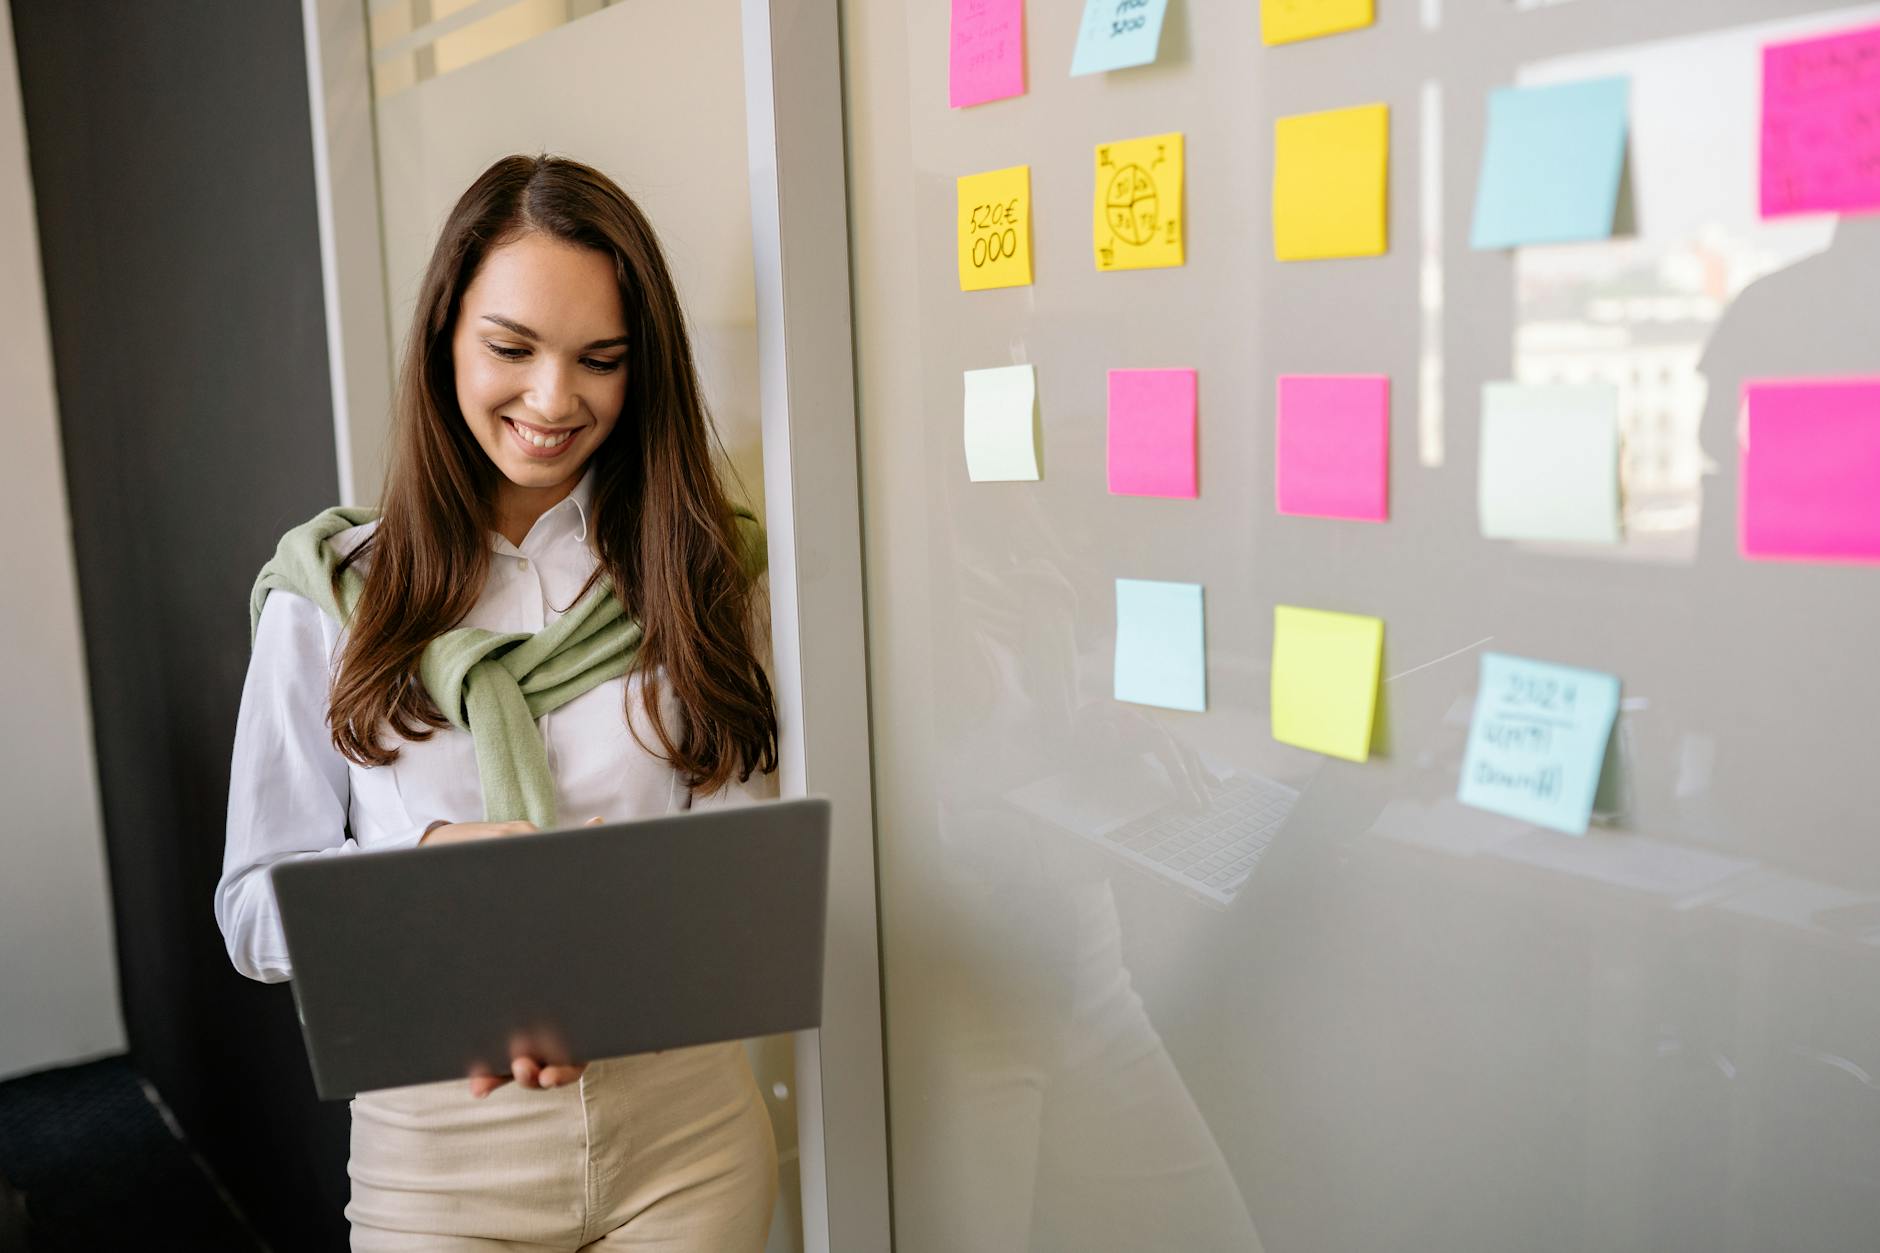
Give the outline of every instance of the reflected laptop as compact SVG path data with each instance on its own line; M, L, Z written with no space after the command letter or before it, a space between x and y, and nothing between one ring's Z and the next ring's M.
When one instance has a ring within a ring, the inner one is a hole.
M830 809L823 797L756 803L610 825L276 864L272 872L294 975L292 985L317 1092L330 1101L372 1089L508 1072L512 1055L566 1063L805 1029L820 1023Z
M1300 795L1292 787L1203 757L1203 764L1218 777L1204 808L1174 800L1175 788L1153 753L1144 753L1116 769L1087 772L1071 771L1041 779L1007 793L1006 799L1026 812L1095 843L1107 851L1217 907L1233 903Z

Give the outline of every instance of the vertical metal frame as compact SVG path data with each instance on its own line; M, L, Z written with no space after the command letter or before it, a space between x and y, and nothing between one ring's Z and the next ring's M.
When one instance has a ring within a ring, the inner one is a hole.
M392 384L374 124L374 102L367 33L366 0L302 0L317 206L340 503L357 506L377 503L382 486L381 454L388 427Z
M846 1253L889 1249L891 1239L853 355L839 0L742 0L763 438L778 705L784 735L782 792L828 795L835 808L822 1028L798 1039L797 1060L805 1249Z
M891 1248L880 972L867 688L838 0L741 0L776 696L782 731L782 794L820 793L835 803L822 1027L796 1039L798 1127L805 1249L815 1253L870 1253ZM302 0L341 498L345 503L371 503L380 490L378 463L392 386L365 0Z

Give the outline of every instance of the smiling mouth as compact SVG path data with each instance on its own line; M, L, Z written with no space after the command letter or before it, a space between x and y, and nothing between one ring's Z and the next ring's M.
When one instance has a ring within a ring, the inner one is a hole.
M537 448L550 449L560 447L582 428L578 427L557 430L551 430L524 423L504 415L503 420L522 439Z

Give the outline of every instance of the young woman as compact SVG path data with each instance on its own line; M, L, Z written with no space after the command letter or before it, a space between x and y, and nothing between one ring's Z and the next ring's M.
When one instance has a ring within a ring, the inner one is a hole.
M281 860L514 835L583 821L618 820L775 795L776 721L765 666L761 531L727 500L714 470L709 426L676 293L653 230L635 204L606 176L572 160L510 156L484 171L450 212L423 278L401 368L383 510L331 509L285 536L251 598L253 649L236 731L224 869L214 903L235 966L267 983L292 977L266 869ZM363 1093L351 1103L352 1247L356 1250L636 1249L733 1251L763 1248L777 1184L772 1126L739 1043L565 1065L514 1057L511 1074ZM567 953L604 976L607 953Z

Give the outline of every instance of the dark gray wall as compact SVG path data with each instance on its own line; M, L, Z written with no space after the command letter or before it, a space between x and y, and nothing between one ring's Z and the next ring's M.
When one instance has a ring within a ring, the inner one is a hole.
M12 0L56 370L128 1031L133 1058L276 1249L343 1247L347 1119L345 1107L314 1100L288 988L250 983L231 969L211 909L223 842L231 738L248 655L246 594L282 530L337 501L301 17L295 0Z

